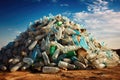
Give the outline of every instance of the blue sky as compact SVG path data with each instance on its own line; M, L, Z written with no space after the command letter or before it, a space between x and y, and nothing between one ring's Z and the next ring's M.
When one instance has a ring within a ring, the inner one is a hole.
M44 16L48 16L50 13L54 15L61 14L68 17L69 18L74 21L81 24L85 24L85 26L88 30L88 32L92 33L97 40L100 41L105 41L106 44L111 48L120 48L120 42L119 44L120 38L119 39L120 31L120 4L120 0L1 0L0 3L0 48L5 45L9 42L15 39L16 35L19 35L19 33L25 31L29 25L29 23L41 18Z

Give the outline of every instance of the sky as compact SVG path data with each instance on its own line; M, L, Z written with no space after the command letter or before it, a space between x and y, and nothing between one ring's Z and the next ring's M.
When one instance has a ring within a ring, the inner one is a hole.
M61 14L69 18L75 22L80 24L84 25L88 32L92 34L99 42L105 42L106 44L109 48L113 48L115 49L120 48L120 4L120 0L0 0L0 48L4 46L9 42L14 40L18 34L19 35L22 31L23 32L29 27L29 23L39 19L42 18L44 17L42 16L47 16L50 14L54 15Z

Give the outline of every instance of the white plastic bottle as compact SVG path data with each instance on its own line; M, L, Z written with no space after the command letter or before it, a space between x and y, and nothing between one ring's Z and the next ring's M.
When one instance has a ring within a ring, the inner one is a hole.
M12 72L14 72L18 70L23 64L23 62L20 62L14 66L9 70Z

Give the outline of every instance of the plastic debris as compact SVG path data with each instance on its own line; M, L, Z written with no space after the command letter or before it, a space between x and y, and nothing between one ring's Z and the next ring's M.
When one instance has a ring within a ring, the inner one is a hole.
M69 20L67 17L59 15L54 16L50 14L48 17L44 15L43 19L36 20L34 23L30 23L29 28L18 36L16 38L13 42L9 42L7 45L2 48L1 47L0 56L0 70L3 71L9 70L12 72L19 70L36 70L40 72L47 73L56 73L61 71L61 69L68 70L76 70L87 69L90 67L100 69L107 67L112 67L117 66L120 62L119 57L115 52L105 46L104 42L100 43L89 33L88 34L86 29L84 25L75 23L74 22Z

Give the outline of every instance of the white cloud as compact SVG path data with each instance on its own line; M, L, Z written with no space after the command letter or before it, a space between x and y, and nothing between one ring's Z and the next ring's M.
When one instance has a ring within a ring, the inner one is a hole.
M94 2L92 3L94 4L88 4L88 11L96 13L96 12L100 12L103 11L101 12L108 10L108 2L102 0L98 0Z
M88 4L88 11L90 12L79 12L75 13L73 17L74 21L78 22L79 23L85 23L86 25L86 27L90 33L94 34L95 37L100 40L106 41L107 45L108 43L110 47L113 48L120 48L120 46L117 45L120 45L119 40L120 42L119 34L120 36L120 12L115 12L112 10L108 8L108 2L100 0L96 0L98 1L93 2L93 4Z

